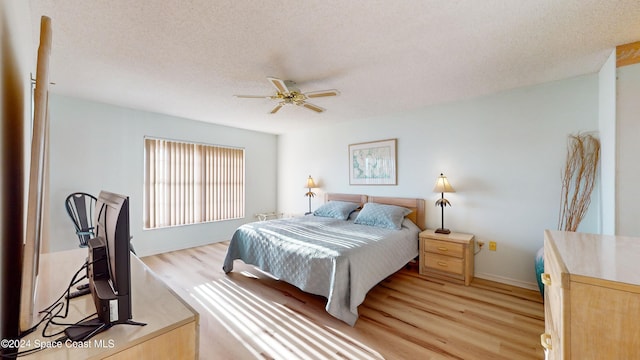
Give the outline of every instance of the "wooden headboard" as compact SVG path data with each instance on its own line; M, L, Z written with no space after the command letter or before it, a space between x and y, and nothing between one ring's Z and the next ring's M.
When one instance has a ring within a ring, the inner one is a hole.
M386 197L378 197L370 196L368 199L369 202L374 203L378 203L383 204L400 206L405 207L413 211L406 217L411 220L422 230L426 230L425 217L425 200L417 198L408 198Z
M325 193L325 202L334 201L344 201L349 202L360 203L361 206L368 201L368 196L359 194L347 194L329 193Z

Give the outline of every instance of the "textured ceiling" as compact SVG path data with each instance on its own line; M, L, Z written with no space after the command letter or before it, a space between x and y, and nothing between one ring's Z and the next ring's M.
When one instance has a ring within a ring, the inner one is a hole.
M52 17L53 41L50 76L53 92L128 107L271 133L283 133L309 127L394 113L598 71L615 46L640 40L640 0L413 0L391 1L355 0L289 1L219 0L30 0L34 31L34 59L37 47L40 15ZM275 104L271 99L236 99L232 94L272 95L275 89L266 80L267 75L295 81L302 92L337 88L342 94L337 97L314 99L313 103L328 110L321 114L299 107L287 106L274 115L267 114Z

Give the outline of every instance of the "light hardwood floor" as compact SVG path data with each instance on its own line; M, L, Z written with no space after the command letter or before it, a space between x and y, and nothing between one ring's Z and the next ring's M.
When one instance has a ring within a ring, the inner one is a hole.
M207 359L508 359L544 359L539 337L544 331L544 313L542 299L537 292L474 278L470 287L419 276L417 267L405 268L380 283L371 290L359 308L360 317L353 328L324 312L324 297L307 294L290 285L273 279L252 266L236 260L233 272L225 276L222 266L228 242L204 246L146 257L142 260L200 313L200 359Z

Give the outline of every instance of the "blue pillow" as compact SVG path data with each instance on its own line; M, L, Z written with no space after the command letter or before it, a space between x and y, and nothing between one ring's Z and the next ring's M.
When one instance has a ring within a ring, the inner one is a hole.
M339 219L343 220L347 220L350 214L360 206L360 204L351 202L335 201L330 201L321 206L316 210L313 213L314 216L327 217Z
M411 210L400 206L371 203L366 203L353 223L368 225L397 230L401 229L403 220L405 216L412 212Z

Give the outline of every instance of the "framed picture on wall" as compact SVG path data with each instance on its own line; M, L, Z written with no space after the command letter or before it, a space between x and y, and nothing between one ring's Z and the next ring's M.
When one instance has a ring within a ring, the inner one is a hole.
M397 185L397 139L389 139L371 142L352 144L349 145L349 157L350 185Z

